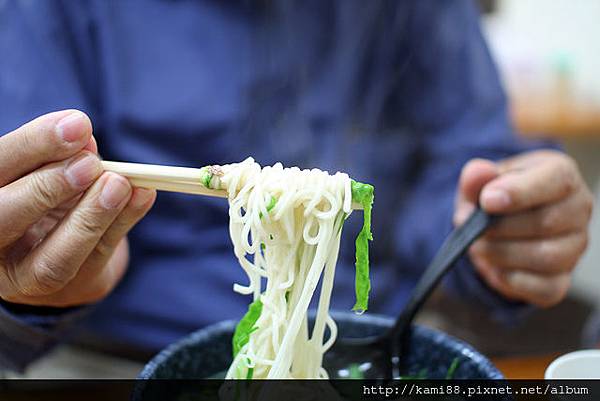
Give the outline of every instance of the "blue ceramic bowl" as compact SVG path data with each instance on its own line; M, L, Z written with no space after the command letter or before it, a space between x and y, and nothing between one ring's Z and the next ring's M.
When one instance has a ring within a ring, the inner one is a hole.
M137 377L141 379L197 379L210 377L227 370L231 361L231 339L236 323L232 321L225 321L197 331L164 349L149 362ZM467 344L442 332L421 326L413 326L413 333L407 357L410 369L407 375L416 376L425 372L429 379L445 378L448 368L457 357L459 362L453 377L459 379L503 379L502 375L488 359ZM338 324L338 337L363 337L375 335L384 331L392 325L393 320L375 315L364 315L358 316L352 313L331 313Z

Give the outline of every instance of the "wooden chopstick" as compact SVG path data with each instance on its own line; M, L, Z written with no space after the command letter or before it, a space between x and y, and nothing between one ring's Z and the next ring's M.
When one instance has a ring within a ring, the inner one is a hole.
M219 190L206 188L202 183L202 172L200 169L192 168L131 163L107 161L101 161L105 170L117 173L129 179L131 183L135 186L154 189L163 191L178 192L193 194L226 198L228 193L224 190Z
M102 164L106 171L111 171L122 175L129 178L139 178L149 180L156 180L171 181L186 182L192 184L201 184L202 177L202 173L201 169L195 168L180 167L156 165L136 163L131 163L107 161L102 161Z
M224 190L211 189L207 188L202 184L202 180L204 172L197 168L192 168L134 163L107 161L102 161L104 170L114 172L128 178L133 185L138 187L154 189L162 191L176 192L226 198L228 193ZM352 209L362 209L363 206L353 201Z
M145 188L150 188L162 191L175 192L224 198L227 198L227 192L223 190L208 189L201 184L193 184L184 182L168 181L157 180L138 178L129 178L130 182L135 186Z

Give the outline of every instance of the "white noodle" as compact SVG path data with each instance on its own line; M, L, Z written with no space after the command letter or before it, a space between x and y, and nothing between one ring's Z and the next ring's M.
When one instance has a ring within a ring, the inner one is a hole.
M328 312L340 242L341 227L345 216L351 213L351 179L344 173L332 175L318 169L302 170L295 167L285 169L280 163L262 168L251 157L242 162L222 167L222 174L211 179L211 187L227 190L230 204L230 232L235 254L249 281L249 285L234 284L234 292L253 295L254 300L260 299L264 307L246 344L240 349L227 373L227 378L245 378L251 367L255 378L327 378L327 373L322 366L323 355L334 343L337 333L336 325ZM307 310L322 277L322 281L314 327L310 333L307 319Z

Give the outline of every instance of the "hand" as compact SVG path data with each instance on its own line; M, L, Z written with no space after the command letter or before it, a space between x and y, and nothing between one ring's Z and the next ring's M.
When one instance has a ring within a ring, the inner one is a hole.
M524 301L543 307L549 307L561 301L570 287L571 273L587 245L588 239L587 231L592 212L593 198L582 178L574 161L566 155L559 152L544 150L519 155L496 163L480 159L471 160L463 169L459 183L454 219L456 225L463 224L477 202L489 213L502 215L501 219L481 238L470 247L469 256L477 271L489 286L510 299Z
M103 172L89 118L81 112L72 109L43 115L10 133L0 137L0 234L0 298L12 303L61 307L95 302L108 294L125 272L128 261L128 247L124 236L149 210L155 198L155 191L133 188L126 179L116 174Z

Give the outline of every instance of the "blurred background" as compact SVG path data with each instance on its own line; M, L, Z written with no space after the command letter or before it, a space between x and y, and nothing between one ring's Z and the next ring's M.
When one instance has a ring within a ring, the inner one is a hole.
M517 327L506 328L489 321L485 312L472 305L466 305L444 298L441 294L431 302L428 314L421 321L445 329L475 344L483 351L497 358L496 363L502 368L505 362L502 358L506 355L524 355L523 360L508 360L510 372L520 372L521 377L534 376L528 365L542 366L556 355L578 348L598 347L600 328L600 221L598 210L600 202L600 32L600 0L479 0L483 30L499 69L510 99L512 118L519 135L526 138L554 139L561 142L567 152L576 159L596 199L596 209L591 226L591 241L587 252L577 267L572 290L566 302L548 310L535 312L532 317Z

